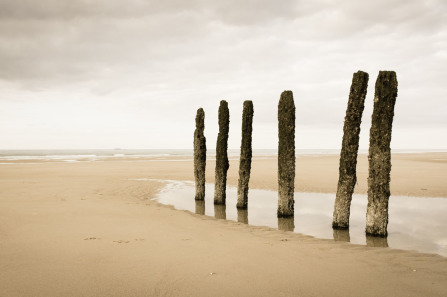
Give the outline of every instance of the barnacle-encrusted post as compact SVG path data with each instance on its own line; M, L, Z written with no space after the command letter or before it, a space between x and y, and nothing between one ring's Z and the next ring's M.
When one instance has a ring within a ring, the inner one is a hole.
M243 105L242 126L242 134L241 147L240 158L239 175L237 197L237 208L243 209L247 208L248 200L248 194L250 174L251 169L252 153L252 133L253 109L253 105L252 101L246 100Z
M359 71L353 75L344 124L343 133L342 147L340 155L339 176L337 191L334 207L332 227L335 229L345 229L349 228L350 209L352 197L357 178L356 175L356 170L359 141L360 128L365 99L367 91L369 74Z
M206 157L206 139L204 135L204 120L205 114L203 109L199 107L195 120L196 124L196 128L194 134L194 166L195 188L196 189L195 198L197 200L203 200L205 197L205 179Z
M395 71L380 71L375 86L374 107L372 117L372 122L370 131L369 164L368 191L368 201L366 219L366 233L372 236L387 237L388 213L388 205L390 194L391 149L390 146L395 103L397 95L398 85Z
M277 217L289 217L294 215L294 191L295 169L295 106L292 91L284 91L281 95L278 107L278 134L279 138L278 149L278 204Z
M229 168L229 164L227 152L228 145L229 123L229 113L228 104L225 100L221 100L219 108L218 115L219 130L216 147L216 157L215 180L214 204L225 204L226 198L226 188L227 172Z

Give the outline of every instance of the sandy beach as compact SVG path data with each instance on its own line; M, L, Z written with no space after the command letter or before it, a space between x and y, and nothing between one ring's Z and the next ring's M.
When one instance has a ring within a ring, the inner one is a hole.
M221 220L177 210L151 200L164 185L164 180L193 180L193 165L191 157L174 157L129 159L123 157L91 162L63 162L5 161L0 167L0 296L274 296L447 296L447 258L437 255L383 248L375 248L314 238L293 233ZM447 153L396 154L392 155L391 195L447 198ZM335 193L338 179L338 155L307 155L297 157L295 186L297 191ZM250 188L277 190L277 165L275 157L257 157L253 161ZM366 193L368 168L366 155L360 155L358 163L358 183L355 193ZM230 160L228 185L237 185L238 160ZM207 182L214 182L214 160L207 160Z

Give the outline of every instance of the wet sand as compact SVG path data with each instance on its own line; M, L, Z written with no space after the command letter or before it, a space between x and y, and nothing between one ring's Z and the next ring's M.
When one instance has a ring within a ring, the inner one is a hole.
M100 162L56 163L21 163L0 164L0 296L380 296L447 296L447 258L435 255L389 249L374 248L308 237L292 233L209 218L162 206L150 199L163 187L164 182L148 179L193 180L192 160L155 160L116 158ZM392 194L433 197L447 197L447 153L426 154L397 154L392 157ZM338 155L306 156L297 159L296 191L335 193L338 176ZM276 159L255 158L250 188L276 189ZM357 193L366 193L367 159L364 155L359 158ZM229 184L236 185L238 161L230 161ZM207 182L213 182L214 164L211 160L207 165Z

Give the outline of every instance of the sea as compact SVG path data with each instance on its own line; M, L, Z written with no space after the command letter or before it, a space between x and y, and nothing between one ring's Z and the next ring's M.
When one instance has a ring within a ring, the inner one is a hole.
M28 163L31 162L47 161L58 162L86 162L101 161L105 159L116 158L167 158L178 157L184 160L193 157L193 149L124 149L117 148L113 149L48 149L18 150L0 150L0 164L4 163L17 162L23 161ZM300 156L317 155L340 155L340 149L296 149L296 155L298 159ZM253 156L258 157L273 157L277 155L277 149L253 149ZM432 150L399 149L391 151L394 153L416 153L439 152L447 152L447 149L443 150ZM229 159L238 159L240 154L240 149L229 149L228 152ZM207 154L209 159L215 158L215 149L208 149ZM358 154L367 154L367 150L360 149Z

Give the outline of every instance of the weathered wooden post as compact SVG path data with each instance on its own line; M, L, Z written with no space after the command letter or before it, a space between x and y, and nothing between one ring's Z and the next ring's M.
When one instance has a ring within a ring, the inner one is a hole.
M284 91L281 95L278 107L278 134L279 138L278 149L278 204L277 217L287 217L294 216L294 191L295 169L295 108L292 91Z
M388 213L388 205L390 193L391 150L390 147L395 102L396 102L398 82L394 71L380 71L375 86L374 107L372 117L372 122L370 131L369 162L368 193L368 201L366 219L366 234L379 237L387 237Z
M225 100L221 100L219 108L218 115L219 130L216 147L216 157L215 180L214 204L225 204L226 198L226 187L227 173L229 166L227 151L228 145L229 121L229 113L228 104Z
M203 109L199 107L195 120L196 124L196 128L194 134L194 166L195 186L196 190L195 197L196 200L203 200L205 197L205 179L206 157L206 139L204 135L204 120L205 114Z
M243 105L242 126L242 134L241 147L240 158L239 175L237 197L237 208L243 209L247 209L248 199L248 194L250 174L251 169L252 149L252 129L253 113L254 113L252 101L246 100Z
M349 228L350 207L353 193L357 178L356 177L357 153L358 155L360 127L368 83L369 74L359 71L353 75L344 124L343 133L342 147L340 155L339 176L337 191L334 207L332 227L335 229L345 229Z

